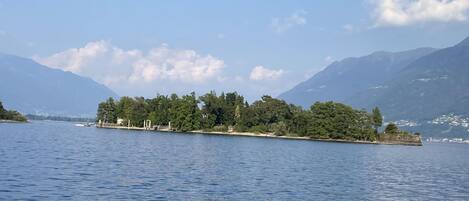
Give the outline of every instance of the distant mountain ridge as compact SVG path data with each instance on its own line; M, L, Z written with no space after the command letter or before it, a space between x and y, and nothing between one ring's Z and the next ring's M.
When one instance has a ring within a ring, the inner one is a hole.
M467 138L469 133L469 37L455 45L442 49L423 48L408 51L392 53L380 52L357 58L350 58L331 64L321 72L290 90L280 95L280 97L292 103L300 104L307 107L316 101L335 101L347 103L357 108L363 108L368 110L376 106L380 107L387 121L395 121L411 130L426 132L427 136L433 136L446 137L450 136Z
M442 115L451 113L465 115L469 115L469 37L459 44L433 52L418 59L411 63L407 66L390 80L384 82L385 88L365 90L348 99L348 102L359 107L369 108L375 105L379 106L387 113L391 119L430 119ZM375 97L370 100L369 97Z
M6 107L14 109L23 113L43 115L94 117L96 113L97 104L109 97L118 97L118 95L105 86L96 82L89 78L82 77L72 73L50 68L39 64L32 60L16 56L0 53L0 99Z
M351 96L358 92L372 88L380 88L382 82L391 78L409 64L417 59L436 50L432 48L420 48L412 50L400 52L389 52L379 51L366 56L355 58L347 58L341 61L332 63L322 71L305 81L296 86L292 89L280 95L279 97L289 102L301 105L304 107L308 107L316 101L334 101L345 102Z

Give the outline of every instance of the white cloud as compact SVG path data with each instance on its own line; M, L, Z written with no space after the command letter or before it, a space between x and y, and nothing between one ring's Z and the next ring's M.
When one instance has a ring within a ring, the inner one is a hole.
M269 69L262 66L257 66L253 68L250 74L250 79L253 80L257 81L264 80L275 80L279 78L283 75L284 71L282 69L276 70Z
M467 11L469 8L469 0L374 0L373 3L376 8L374 9L375 26L404 26L424 22L440 22L461 21L465 21L467 18Z
M282 33L294 27L295 26L305 25L307 22L306 18L304 17L307 13L303 10L300 10L291 14L290 16L283 18L273 18L271 21L271 25L274 30L278 33Z
M106 41L91 42L80 48L72 48L49 56L43 57L35 56L33 59L42 64L54 68L58 68L92 78L97 81L103 83L112 88L119 88L119 86L134 85L144 85L151 83L165 81L171 81L192 84L202 83L212 80L216 80L219 74L224 67L224 61L209 55L201 55L193 50L188 50L170 49L166 43L151 49L145 53L139 50L125 50L115 46Z

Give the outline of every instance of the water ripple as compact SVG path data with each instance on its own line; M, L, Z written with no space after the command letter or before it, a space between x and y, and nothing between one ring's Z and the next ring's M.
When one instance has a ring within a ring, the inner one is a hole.
M27 124L0 124L0 200L469 200L469 145L428 144L422 147L387 146L344 144L252 138L141 132L74 127L72 123L56 122L34 122Z

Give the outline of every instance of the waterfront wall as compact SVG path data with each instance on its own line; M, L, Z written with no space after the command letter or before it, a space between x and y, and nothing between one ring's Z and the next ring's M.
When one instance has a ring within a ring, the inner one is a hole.
M381 144L395 144L412 145L421 146L422 144L421 138L420 135L410 134L379 134L377 138L377 142Z

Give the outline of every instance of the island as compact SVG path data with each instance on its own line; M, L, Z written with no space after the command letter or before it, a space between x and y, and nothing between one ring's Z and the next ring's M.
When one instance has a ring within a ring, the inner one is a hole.
M155 98L149 99L142 97L122 97L117 101L112 98L100 103L97 111L96 126L100 128L114 128L123 129L146 130L224 135L235 135L261 137L342 142L378 144L422 145L420 134L413 134L400 130L394 123L388 123L383 133L378 132L383 125L383 118L380 111L377 107L370 112L354 109L350 106L335 102L316 102L306 109L269 96L264 96L250 105L242 96L235 92L217 94L212 91L198 98L194 93L182 96L174 94L167 96L158 94Z
M27 122L27 118L18 112L13 110L6 110L3 106L2 102L0 100L0 123L11 122Z

